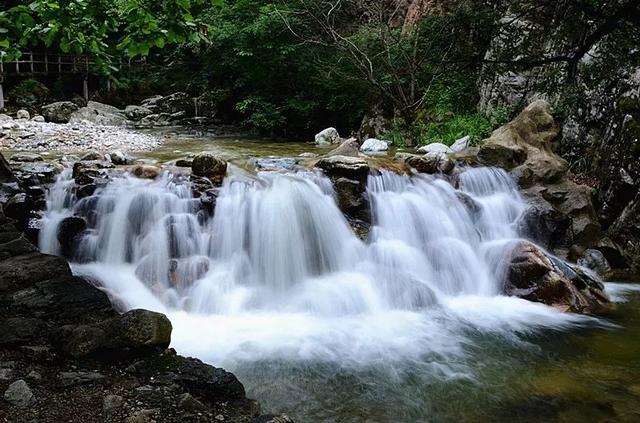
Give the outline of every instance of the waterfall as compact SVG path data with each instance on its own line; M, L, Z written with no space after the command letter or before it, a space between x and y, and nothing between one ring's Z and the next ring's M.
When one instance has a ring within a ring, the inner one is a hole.
M89 225L78 244L73 271L96 278L126 308L145 307L168 313L174 325L174 343L211 361L288 355L300 358L321 355L324 359L361 360L365 355L393 349L397 355L423 353L425 348L443 353L459 350L451 325L442 325L443 319L466 320L469 313L505 313L504 325L522 325L571 320L542 305L500 296L503 266L517 238L516 223L525 206L514 183L504 171L490 168L469 168L460 174L454 184L443 178L425 175L400 175L389 172L369 176L367 193L371 206L372 227L366 242L356 237L337 205L330 180L311 171L286 174L263 172L254 177L229 176L218 193L213 216L193 194L189 181L167 174L153 181L126 176L116 177L89 197L77 199L69 171L62 174L50 191L40 241L43 252L59 253L56 237L59 222L68 215L83 216ZM486 325L480 316L470 324ZM513 319L514 308L518 308L519 319Z

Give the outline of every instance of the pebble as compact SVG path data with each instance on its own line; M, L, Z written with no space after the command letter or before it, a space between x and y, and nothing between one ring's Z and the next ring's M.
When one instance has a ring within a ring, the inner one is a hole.
M2 127L3 131L0 135L0 148L21 150L42 151L54 149L60 152L96 151L103 153L115 149L123 152L152 150L162 143L163 137L150 134L145 134L120 127L100 126L87 123L82 125L59 124L35 120L27 121L21 120L20 123L13 121L3 122Z

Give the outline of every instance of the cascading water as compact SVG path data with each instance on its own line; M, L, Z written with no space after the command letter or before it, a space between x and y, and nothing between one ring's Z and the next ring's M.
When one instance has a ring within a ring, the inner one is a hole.
M205 211L185 180L166 174L154 181L118 176L92 196L76 200L70 173L64 172L50 192L41 240L41 250L56 254L60 251L56 235L59 222L66 216L79 215L89 224L78 245L73 271L98 279L123 308L149 308L166 313L174 324L173 343L179 350L231 368L262 360L307 360L339 363L343 366L361 366L384 359L386 364L403 360L419 361L432 354L455 357L463 353L469 327L490 331L522 331L538 326L562 326L581 321L579 317L560 314L545 306L500 296L503 265L518 235L515 226L524 205L513 183L504 171L488 168L469 168L458 176L457 189L445 179L422 175L399 175L388 172L369 177L368 186L373 224L366 242L356 238L336 204L329 179L310 171L293 174L261 173L256 178L228 176L219 192L213 216ZM444 378L470 370L440 359L437 373Z

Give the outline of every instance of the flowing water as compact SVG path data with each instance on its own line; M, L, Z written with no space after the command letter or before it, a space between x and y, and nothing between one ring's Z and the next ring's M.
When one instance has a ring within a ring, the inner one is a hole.
M607 419L611 414L637 416L638 409L624 403L623 414L588 389L571 389L586 383L574 374L552 389L537 386L565 374L564 369L593 359L569 356L586 339L602 337L598 345L619 329L609 322L558 312L546 306L500 295L505 261L519 237L515 229L524 204L511 180L503 171L486 167L464 170L454 187L450 181L431 176L384 173L369 177L368 188L373 225L365 242L356 237L336 205L331 183L320 174L309 171L228 176L219 192L213 215L193 196L188 182L168 173L153 182L122 175L91 196L77 201L69 171L63 173L50 192L40 243L42 251L58 254L57 225L67 215L85 216L89 228L82 237L73 266L75 272L98 279L121 308L148 308L168 314L174 326L172 344L181 354L192 355L235 372L267 410L285 411L303 421L433 421L493 419L532 419L545 411L555 418L575 408ZM630 307L620 317L627 326L639 328L636 308ZM637 359L626 367L634 375L640 375ZM640 395L637 384L622 399ZM626 286L610 286L620 293ZM551 363L563 371L548 370Z

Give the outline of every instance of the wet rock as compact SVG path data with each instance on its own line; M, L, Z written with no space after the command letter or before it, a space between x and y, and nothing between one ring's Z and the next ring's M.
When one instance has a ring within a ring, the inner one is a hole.
M342 156L355 157L359 157L360 153L359 152L359 144L355 138L351 138L344 141L336 148L328 153L327 152L327 156Z
M12 196L4 205L4 211L6 215L18 221L19 226L26 227L27 222L29 221L30 215L33 205L31 200L26 193L19 193Z
M316 164L316 166L324 171L328 176L338 178L343 177L354 180L366 182L366 178L369 172L369 166L366 160L358 157L340 156L330 156L319 160Z
M16 118L20 120L29 120L30 118L30 113L26 110L20 109L22 110L18 110L16 114Z
M34 162L43 161L43 157L38 154L30 153L17 153L13 155L12 155L10 160L13 162Z
M315 135L315 145L327 145L338 144L342 140L337 130L333 127L329 127Z
M76 103L69 101L62 101L49 104L42 107L42 113L47 122L60 123L68 123L72 114L77 111L79 107Z
M57 237L58 242L60 243L62 255L68 258L73 258L74 252L79 240L80 235L86 230L87 226L86 222L82 217L72 216L63 219L58 226Z
M423 156L428 165L429 170L430 169L434 171L427 173L443 173L447 174L451 172L455 167L455 163L449 158L448 154L441 152L429 152Z
M417 153L421 154L434 153L432 152L439 153L444 153L448 154L453 153L452 149L444 144L440 143L432 143L421 147L417 149Z
M154 179L158 177L161 173L161 168L157 166L149 165L138 165L131 168L131 173L135 176L139 178L148 179Z
M90 151L81 156L80 160L85 161L100 161L104 159L104 155L96 151Z
M197 176L209 178L211 180L216 183L221 183L226 175L227 169L227 162L209 153L203 153L194 157L192 165L192 173Z
M602 252L598 250L592 249L587 249L583 254L581 258L578 260L578 264L591 270L600 276L604 277L610 274L612 270L610 265Z
M389 142L373 138L370 138L365 140L360 148L360 151L365 152L383 152L389 150Z
M546 253L532 243L525 241L520 241L515 247L506 271L504 290L506 294L520 297L531 301L540 302L567 311L581 313L599 313L611 310L611 304L604 290L603 284L587 274L578 267L566 263Z
M184 358L179 356L174 358L167 358L164 370L161 370L157 378L160 383L176 384L184 388L189 392L208 402L214 403L224 401L230 401L244 398L244 388L234 375L222 369L218 368L202 363L200 360L192 358Z
M20 379L11 384L5 392L4 395L4 399L12 405L17 407L24 408L28 407L32 405L36 402L36 398L26 382L24 380Z
M124 165L129 164L131 160L121 151L117 150L109 154L109 157L111 161L114 165Z
M357 181L345 178L338 178L334 183L334 188L336 192L338 206L343 212L350 216L358 216L362 214L366 206L365 190L364 190L362 185Z
M176 160L175 165L175 166L180 167L191 168L193 164L193 159L191 158L182 158L184 159L180 159Z

